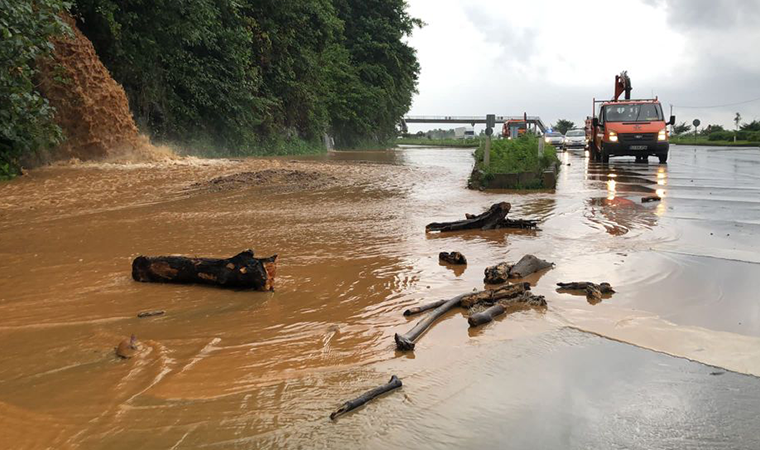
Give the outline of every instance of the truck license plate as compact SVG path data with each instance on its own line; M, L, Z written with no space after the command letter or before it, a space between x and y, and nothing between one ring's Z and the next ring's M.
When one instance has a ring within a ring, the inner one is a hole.
M633 145L635 146L630 146L630 149L633 150L643 150L647 149L647 146L645 145Z

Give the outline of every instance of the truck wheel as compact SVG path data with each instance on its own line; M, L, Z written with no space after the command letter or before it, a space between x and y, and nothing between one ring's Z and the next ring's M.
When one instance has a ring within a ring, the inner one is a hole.
M663 154L658 155L659 160L660 164L665 164L667 163L668 155L667 153Z
M608 163L609 161L610 156L607 149L602 146L600 154L600 159L602 163Z

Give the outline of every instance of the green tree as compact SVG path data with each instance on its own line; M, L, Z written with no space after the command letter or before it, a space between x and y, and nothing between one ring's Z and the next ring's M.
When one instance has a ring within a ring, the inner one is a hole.
M702 135L709 136L711 133L721 131L725 131L724 127L720 125L715 124L711 124L704 127L701 132L700 130L700 135Z
M567 120L563 119L559 119L552 127L554 130L559 132L563 134L564 136L568 130L573 129L575 125L574 122Z
M182 141L213 140L221 146L241 147L252 141L256 133L256 126L263 122L266 103L254 95L263 80L253 61L251 52L252 26L241 13L241 4L233 0L76 0L75 14L80 18L78 26L93 43L101 59L117 81L123 85L130 101L130 106L139 125L155 137Z
M420 68L414 49L404 42L416 26L422 26L422 22L408 15L405 0L333 0L338 16L344 23L342 45L348 52L347 57L335 58L338 62L333 68L331 80L333 84L332 89L336 94L330 104L331 118L331 129L336 139L336 144L344 147L355 145L367 139L377 142L387 141L395 136L397 123L409 109L416 88Z
M69 7L68 3L60 0L0 0L0 179L6 178L16 175L19 170L19 159L24 155L55 144L62 138L61 130L53 121L54 110L35 88L35 77L38 73L35 61L49 56L54 49L49 39L53 36L70 31L59 15Z
M692 126L686 123L687 122L683 122L680 124L674 125L673 128L673 132L675 135L679 135L687 133L691 130Z
M746 131L760 131L760 120L753 120L753 121L749 123L745 123L740 126L740 129Z

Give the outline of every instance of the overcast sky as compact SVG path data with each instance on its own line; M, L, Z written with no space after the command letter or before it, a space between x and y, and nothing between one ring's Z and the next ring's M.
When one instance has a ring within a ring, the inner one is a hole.
M512 115L526 113L541 116L545 123L565 118L580 124L591 111L591 99L612 97L614 75L626 69L632 81L634 98L659 96L667 116L672 103L678 123L699 118L703 124L714 123L733 127L732 119L738 111L746 122L760 118L760 0L461 0L408 0L410 14L425 21L426 26L415 31L408 43L416 48L421 67L419 94L415 96L410 115L484 115L488 113ZM758 98L755 102L716 108L684 108L731 104ZM410 131L439 127L425 125L410 125Z

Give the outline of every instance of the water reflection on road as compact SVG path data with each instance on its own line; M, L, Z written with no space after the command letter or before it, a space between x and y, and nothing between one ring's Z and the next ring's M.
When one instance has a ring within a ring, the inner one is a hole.
M760 269L760 151L677 148L667 166L613 159L610 165L592 163L581 153L564 153L557 192L477 192L464 188L472 163L471 150L416 148L363 152L333 152L321 157L118 166L94 165L44 169L0 187L0 419L1 447L111 448L288 447L445 447L504 442L507 430L521 430L520 442L552 447L652 447L667 432L698 439L686 431L699 428L710 442L739 447L756 443L748 431L760 425L755 407L737 397L736 390L760 388L754 378L735 375L712 377L710 368L573 331L569 327L745 373L760 374L760 312L756 299ZM483 268L504 260L514 261L528 252L556 263L556 268L529 280L550 303L547 312L519 311L471 334L461 312L452 313L423 337L414 354L395 354L392 336L415 322L400 315L406 307L483 288ZM131 282L128 265L135 255L176 253L228 256L252 246L259 255L280 254L278 287L275 293L224 291L203 287L150 285ZM541 219L540 230L469 231L452 234L424 234L425 223L463 218L499 200L513 203L512 217ZM188 188L218 176L268 168L298 170L327 181L316 186L244 186L230 191L206 192ZM404 379L404 390L330 425L325 418L338 403L387 380L389 372ZM618 293L593 306L582 297L555 292L556 281L609 281ZM114 360L111 347L133 332L143 344L139 356L127 362ZM438 263L439 251L464 252L469 266L455 269ZM719 418L736 418L730 433L702 426ZM138 310L167 309L164 317L137 320ZM659 202L641 203L641 196L661 197ZM712 402L713 409L694 408L699 402ZM640 442L627 440L633 434L645 435Z

